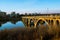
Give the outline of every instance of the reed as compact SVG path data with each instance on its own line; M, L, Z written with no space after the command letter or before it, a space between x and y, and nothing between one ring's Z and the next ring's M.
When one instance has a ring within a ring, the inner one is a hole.
M16 28L8 30L7 29L0 31L0 40L56 40L54 39L59 40L60 40L60 27L55 26L57 27L53 28L55 27L51 27L49 30L48 26L45 27L43 26L35 28L33 28L27 29L29 28Z

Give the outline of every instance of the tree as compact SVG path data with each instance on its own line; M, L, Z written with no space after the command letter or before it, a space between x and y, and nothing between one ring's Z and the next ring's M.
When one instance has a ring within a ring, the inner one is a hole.
M15 12L11 12L11 15L9 16L14 17L16 16Z

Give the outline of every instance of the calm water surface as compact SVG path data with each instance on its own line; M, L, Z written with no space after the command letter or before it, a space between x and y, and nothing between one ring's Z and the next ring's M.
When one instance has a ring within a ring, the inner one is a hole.
M15 23L17 24L10 23L12 22L8 22L4 24L2 24L2 26L0 28L0 30L9 29L20 27L25 27L23 22L22 21L18 21L18 22Z

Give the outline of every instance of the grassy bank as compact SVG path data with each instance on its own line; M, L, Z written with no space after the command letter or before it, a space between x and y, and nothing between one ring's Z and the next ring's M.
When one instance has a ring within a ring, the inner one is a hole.
M60 27L55 27L47 28L43 26L35 28L28 29L30 28L16 28L9 30L5 29L7 30L4 30L0 31L0 40L60 40Z

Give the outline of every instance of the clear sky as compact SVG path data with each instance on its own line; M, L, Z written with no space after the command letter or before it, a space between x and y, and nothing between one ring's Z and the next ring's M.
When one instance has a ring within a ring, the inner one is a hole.
M21 13L26 12L43 12L47 11L47 7L48 9L48 11L51 12L60 12L60 0L0 0L0 10L5 11L9 13L9 12L14 11Z

